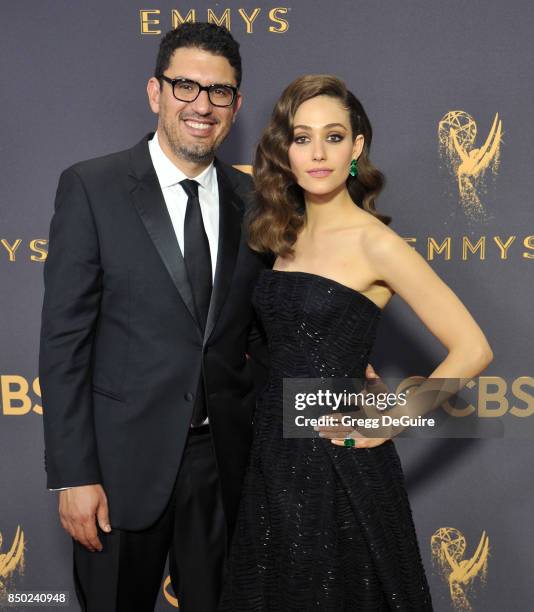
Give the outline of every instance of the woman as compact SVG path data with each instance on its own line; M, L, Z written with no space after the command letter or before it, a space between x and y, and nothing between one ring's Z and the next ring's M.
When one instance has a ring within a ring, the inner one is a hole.
M397 451L392 439L358 437L356 447L349 448L338 438L284 438L282 430L282 381L284 377L363 377L382 312L394 292L407 302L428 328L450 351L430 377L476 377L492 360L492 352L480 328L451 289L444 284L420 255L386 225L391 220L375 211L375 201L385 179L369 160L372 130L364 108L339 79L325 74L298 78L282 94L258 146L254 168L257 202L248 220L249 244L254 250L275 254L274 267L261 272L253 300L268 337L271 359L269 382L259 398L254 421L255 435L219 610L231 612L329 610L389 610L420 611L433 610Z

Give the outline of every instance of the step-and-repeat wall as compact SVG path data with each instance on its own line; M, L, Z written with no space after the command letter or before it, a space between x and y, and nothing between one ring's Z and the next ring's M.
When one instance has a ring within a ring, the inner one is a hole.
M482 2L408 0L404 2L337 0L329 3L294 0L286 2L190 2L157 0L141 4L124 0L82 2L46 0L3 5L0 43L2 131L0 143L0 301L0 587L4 592L69 591L69 610L77 610L72 579L72 543L57 519L57 494L46 490L43 460L42 412L37 364L43 269L56 186L61 170L75 162L132 146L156 126L144 92L147 79L152 75L160 36L185 20L211 21L226 25L241 44L244 66L242 112L219 156L232 164L250 165L256 141L282 88L300 74L329 72L342 77L365 106L374 129L371 159L387 176L387 185L378 202L379 209L393 216L393 228L413 246L460 297L485 332L495 353L494 361L470 389L470 411L489 421L507 415L516 425L513 436L496 427L487 439L400 439L397 443L405 471L424 560L437 610L478 610L486 612L533 609L532 510L534 503L531 472L534 456L529 424L534 406L532 307L533 298L534 228L532 149L533 140L534 6L525 0ZM447 352L399 297L394 298L385 312L372 361L379 374L400 377L431 372ZM165 571L158 611L178 607Z

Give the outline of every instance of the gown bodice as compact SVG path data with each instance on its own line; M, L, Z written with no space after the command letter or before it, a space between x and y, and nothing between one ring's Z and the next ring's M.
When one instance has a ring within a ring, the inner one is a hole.
M253 302L267 335L271 362L270 381L286 377L364 377L369 355L373 346L382 313L381 308L364 294L329 278L306 272L267 269L262 271L253 296Z

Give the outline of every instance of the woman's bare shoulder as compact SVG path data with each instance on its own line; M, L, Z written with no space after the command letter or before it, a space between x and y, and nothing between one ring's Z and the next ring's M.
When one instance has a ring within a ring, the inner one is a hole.
M399 249L410 248L402 237L393 229L385 224L377 218L369 214L369 217L359 232L362 246L368 254L385 255L398 253Z
M393 229L386 225L379 219L367 211L359 211L349 222L345 222L343 226L338 229L337 236L348 248L361 248L366 252L375 249L394 248L396 243L403 240Z

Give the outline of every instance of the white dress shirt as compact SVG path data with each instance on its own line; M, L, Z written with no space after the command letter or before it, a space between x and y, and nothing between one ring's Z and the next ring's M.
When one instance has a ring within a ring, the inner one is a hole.
M180 182L185 179L191 178L199 183L198 193L202 217L209 244L211 257L212 279L214 283L218 248L219 220L219 194L216 170L213 162L197 176L190 178L174 165L161 148L156 131L153 138L148 142L150 156L156 173L171 220L181 253L184 254L184 225L186 208L188 197ZM65 487L58 489L49 489L53 491L65 490L72 487ZM207 424L210 420L206 418L202 424Z
M191 178L199 183L198 192L202 217L210 248L212 267L212 278L214 282L218 245L219 213L219 195L216 169L212 163L196 177L188 177L169 159L160 147L157 131L154 136L149 142L149 149L152 160L164 197L182 255L184 251L184 225L186 208L188 197L184 189L179 183L184 179Z

